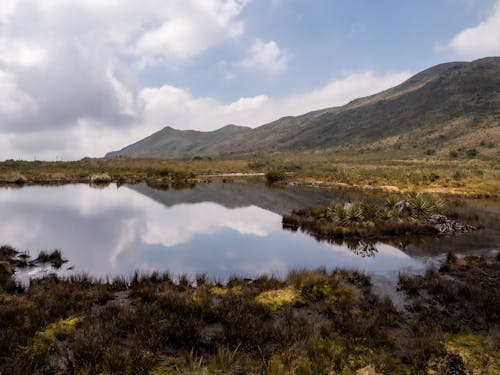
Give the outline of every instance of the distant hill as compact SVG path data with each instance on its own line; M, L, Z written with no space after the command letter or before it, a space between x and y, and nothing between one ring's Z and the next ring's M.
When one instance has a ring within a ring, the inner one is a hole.
M489 143L495 150L500 136L500 57L491 57L469 62L455 62L438 65L419 73L398 86L368 97L357 99L343 106L324 109L293 117L285 117L253 129L241 126L229 125L212 132L182 131L167 127L138 142L117 151L108 153L106 157L157 158L177 158L201 156L240 156L278 152L295 152L359 147L372 148L424 147L447 148L471 145L471 140Z

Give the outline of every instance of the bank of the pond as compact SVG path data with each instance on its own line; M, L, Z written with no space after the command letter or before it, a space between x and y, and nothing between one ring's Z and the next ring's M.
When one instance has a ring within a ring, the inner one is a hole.
M444 196L475 198L498 198L498 164L492 161L478 160L459 161L441 160L396 160L380 159L380 155L372 160L359 160L354 157L348 160L338 155L328 160L317 155L295 155L291 160L277 154L276 158L219 159L203 158L176 160L142 159L113 159L85 158L79 161L57 162L8 160L0 163L0 185L47 184L90 183L95 175L105 174L115 183L135 183L148 181L157 184L177 182L201 183L217 179L259 178L284 186L293 186L337 190L359 191L389 193L404 193L411 191L430 192Z
M281 279L265 275L252 280L234 277L224 285L212 281L201 275L194 280L184 277L174 279L167 274L136 275L130 279L118 278L105 282L83 275L60 278L52 274L33 281L26 287L16 284L12 277L15 266L16 250L5 246L0 248L0 374L33 373L123 373L146 374L199 372L244 374L279 373L303 374L336 373L351 374L496 373L500 370L499 355L500 304L499 297L500 258L488 260L476 257L458 258L450 254L440 268L418 276L401 274L398 286L405 301L405 311L396 310L390 300L374 294L370 278L358 272L343 270L294 271Z

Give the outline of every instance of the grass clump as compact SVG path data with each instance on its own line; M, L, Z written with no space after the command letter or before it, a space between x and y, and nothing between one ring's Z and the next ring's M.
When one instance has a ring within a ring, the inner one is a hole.
M38 256L35 260L36 263L50 263L53 267L57 269L61 267L67 260L62 257L62 254L60 250L56 249L50 252L45 251L41 251Z

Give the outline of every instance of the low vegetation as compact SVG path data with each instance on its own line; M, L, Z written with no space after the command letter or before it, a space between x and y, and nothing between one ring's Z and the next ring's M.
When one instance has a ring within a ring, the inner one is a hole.
M267 174L266 178L272 183L319 187L329 189L349 189L406 193L410 191L429 192L440 194L488 197L497 196L500 189L500 164L495 157L485 159L462 156L455 157L439 154L424 158L415 151L407 150L360 150L327 151L320 153L310 153L278 154L266 157L249 156L244 159L187 159L181 160L95 159L86 158L79 161L66 162L16 161L12 160L0 162L0 184L18 185L29 184L57 184L81 182L90 184L93 178L101 183L115 182L119 184L145 181L156 186L164 186L173 183L192 183L209 181L206 175L234 173L260 173Z
M287 173L283 170L274 169L269 171L266 174L266 179L268 183L274 183L276 182L285 180L286 174Z
M354 238L366 240L381 239L398 236L421 235L433 235L451 233L461 233L476 230L473 225L465 225L449 218L443 214L445 207L444 201L432 195L412 192L402 199L391 195L386 201L384 206L365 202L347 202L343 204L333 203L325 207L317 207L291 211L292 213L283 217L283 228L295 231L300 228L319 239L335 239Z
M253 280L233 278L223 285L201 275L192 280L185 276L174 278L167 274L136 275L130 280L119 278L104 282L82 275L60 278L52 274L32 281L27 285L18 285L13 278L17 251L4 245L0 251L3 265L0 270L0 374L46 373L57 374L77 373L94 374L178 374L191 373L272 374L385 374L458 373L498 373L500 305L498 281L500 266L498 261L488 262L481 258L456 258L451 254L439 270L431 270L422 276L400 275L399 290L407 305L398 311L389 299L378 296L372 290L370 277L357 272L341 270L294 271L282 279L265 275Z

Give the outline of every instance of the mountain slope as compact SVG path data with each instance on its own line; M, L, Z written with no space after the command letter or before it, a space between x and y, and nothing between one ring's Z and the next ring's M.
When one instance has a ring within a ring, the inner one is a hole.
M188 155L203 155L209 153L209 149L217 150L219 144L228 139L242 136L250 132L251 128L233 125L228 125L213 132L203 132L191 130L178 130L168 126L157 132L119 151L107 153L106 157L127 156L138 158L146 158L150 157L161 158L173 158ZM215 150L213 154L218 153Z
M400 85L380 93L353 101L344 106L324 109L293 117L285 117L254 129L231 125L212 132L183 131L166 128L134 144L107 156L147 157L168 158L202 156L238 156L276 152L291 152L308 150L348 148L356 145L371 146L383 145L387 146L401 144L416 147L438 146L443 143L459 144L471 134L476 133L481 129L489 129L486 133L497 136L500 123L500 57L493 57L469 62L457 62L438 65L419 73Z

